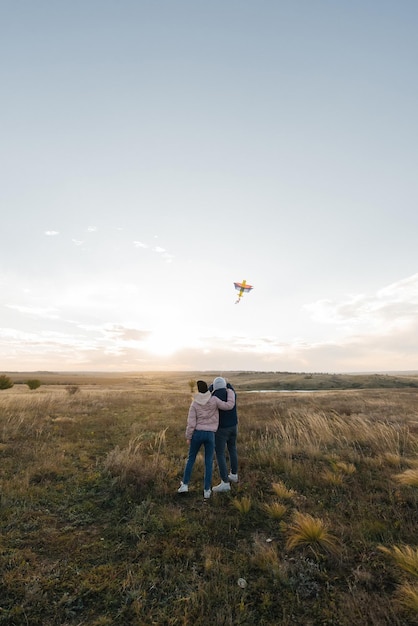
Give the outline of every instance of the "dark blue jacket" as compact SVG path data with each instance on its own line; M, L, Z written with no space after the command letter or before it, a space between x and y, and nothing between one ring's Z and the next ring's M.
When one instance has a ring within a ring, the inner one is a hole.
M226 428L236 426L238 422L237 408L236 399L236 393L234 388L227 382L227 387L233 390L235 394L235 406L230 410L223 410L219 409L219 428ZM209 388L212 394L222 400L226 400L227 396L227 392L226 388L222 388L215 391L213 391L213 384Z

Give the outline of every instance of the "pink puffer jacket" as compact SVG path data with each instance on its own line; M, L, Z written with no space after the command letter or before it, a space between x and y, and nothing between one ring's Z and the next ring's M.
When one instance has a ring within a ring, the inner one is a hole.
M186 430L186 439L190 440L195 430L216 432L219 424L219 413L218 409L229 410L233 408L235 404L235 392L231 389L227 389L227 401L225 402L214 396L208 391L205 393L197 393L189 409Z

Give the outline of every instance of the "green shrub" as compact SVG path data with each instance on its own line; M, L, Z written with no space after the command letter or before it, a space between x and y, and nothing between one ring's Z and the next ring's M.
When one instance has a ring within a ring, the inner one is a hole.
M0 390L4 390L7 389L12 388L14 384L13 382L8 376L4 375L0 375Z
M34 390L40 387L42 382L36 379L26 380L26 385L30 388L28 389Z

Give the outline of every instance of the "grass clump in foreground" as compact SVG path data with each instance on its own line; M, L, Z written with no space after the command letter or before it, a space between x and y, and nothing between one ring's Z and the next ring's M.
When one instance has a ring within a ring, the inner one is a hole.
M312 551L317 560L319 560L319 556L322 551L331 555L337 555L339 551L337 540L328 529L324 521L307 514L296 512L293 523L289 526L288 533L288 538L286 544L286 550L291 551L300 546L306 546Z
M69 394L64 384L45 385L33 391L19 384L0 394L0 478L1 482L0 625L67 626L217 624L221 625L332 624L351 626L368 624L404 626L417 623L417 545L416 522L418 491L415 479L418 449L417 390L355 390L306 395L239 394L239 481L228 493L214 494L208 502L202 499L203 462L198 456L188 494L176 494L187 454L184 433L191 386L189 372L173 384L171 375L147 375L140 379L97 383L77 378L78 392Z

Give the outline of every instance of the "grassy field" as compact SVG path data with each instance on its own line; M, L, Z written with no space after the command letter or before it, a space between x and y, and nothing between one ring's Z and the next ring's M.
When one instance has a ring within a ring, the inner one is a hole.
M37 374L43 385L32 391L22 383L0 392L0 572L0 624L33 626L178 625L376 625L418 624L418 388L356 388L308 393L247 393L256 389L277 389L271 374L228 373L228 378L238 391L240 480L229 493L215 494L207 501L203 501L203 459L196 462L188 494L176 494L187 454L184 433L192 381L199 376L211 382L211 373L156 373L129 375ZM13 380L24 383L25 377L16 374Z

